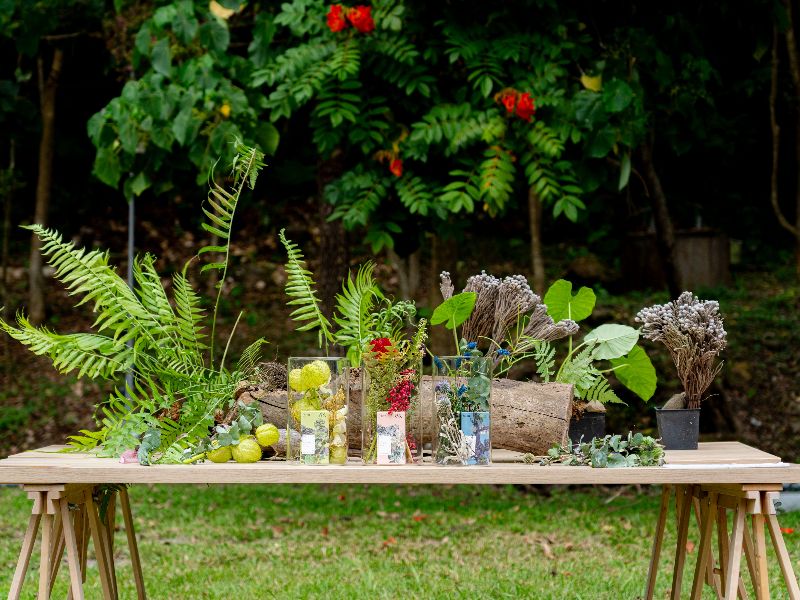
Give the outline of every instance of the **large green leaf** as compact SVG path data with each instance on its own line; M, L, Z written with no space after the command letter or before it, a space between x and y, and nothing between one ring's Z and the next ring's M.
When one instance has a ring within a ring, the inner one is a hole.
M626 325L614 324L604 324L591 331L585 336L584 341L588 343L594 343L592 355L595 360L609 359L614 359L627 355L637 343L639 336L638 330Z
M566 280L560 279L552 284L545 295L544 300L549 314L556 323L567 318L576 321L580 321L588 317L592 313L596 300L594 292L589 287L581 287L576 294L572 295L572 283Z
M441 304L435 309L431 318L431 324L436 325L444 323L447 328L452 330L464 323L470 316L474 308L477 296L476 292L464 292L453 296Z
M637 344L626 356L614 359L610 361L615 370L614 374L622 384L646 402L652 398L656 389L657 377L655 369L647 353Z

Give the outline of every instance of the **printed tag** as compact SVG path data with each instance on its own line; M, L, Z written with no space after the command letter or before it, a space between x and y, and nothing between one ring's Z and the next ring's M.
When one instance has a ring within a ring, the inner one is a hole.
M326 410L309 410L301 412L301 451L303 462L307 464L329 464L329 450L330 444L329 421L330 413Z
M470 448L469 457L466 464L471 465L479 464L486 465L491 462L490 425L490 419L489 412L483 411L479 412L461 412L461 430L466 440L467 446Z
M389 465L406 464L406 413L402 411L390 413L386 411L381 411L376 413L377 437L377 464Z

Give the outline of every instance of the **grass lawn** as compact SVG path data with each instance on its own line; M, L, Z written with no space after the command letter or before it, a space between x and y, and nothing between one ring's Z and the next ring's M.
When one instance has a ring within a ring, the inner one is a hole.
M130 490L149 598L157 599L266 598L499 598L574 599L635 598L642 595L650 551L650 540L659 500L658 489L608 488L598 490L554 488L548 497L507 487L473 486L319 486L287 485L259 486L136 486ZM0 493L0 595L8 590L30 504L19 488L1 488ZM116 533L120 598L135 598L123 530ZM796 569L800 572L800 512L782 516L782 527L798 530L785 536ZM656 598L667 597L675 535L673 526L668 532ZM102 597L91 548L86 598ZM769 547L773 598L788 598ZM35 598L37 574L33 564L22 597ZM60 571L53 597L64 597L67 587L65 566ZM687 595L697 552L689 553L683 595ZM691 530L689 548L699 543L697 531ZM713 596L709 587L704 599Z

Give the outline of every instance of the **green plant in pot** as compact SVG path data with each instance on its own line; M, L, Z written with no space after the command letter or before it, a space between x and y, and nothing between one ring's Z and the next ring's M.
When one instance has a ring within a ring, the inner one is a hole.
M642 336L652 341L662 342L667 348L677 369L679 378L683 386L683 392L674 396L660 409L656 409L659 432L666 449L696 449L699 435L700 406L705 392L723 367L718 355L725 349L727 337L717 301L701 301L690 292L683 292L678 299L665 304L644 308L636 315L636 321L642 323L641 332Z

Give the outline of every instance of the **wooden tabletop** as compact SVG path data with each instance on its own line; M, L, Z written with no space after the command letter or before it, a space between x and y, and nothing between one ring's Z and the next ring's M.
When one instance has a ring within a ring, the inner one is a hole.
M76 453L60 453L61 446L52 446L15 455L0 461L0 483L21 484L118 483L220 484L225 483L369 483L382 484L403 483L426 484L592 484L789 483L800 482L800 465L780 466L778 457L737 442L701 443L697 451L668 451L667 460L670 467L599 469L580 467L527 465L521 462L519 453L495 449L493 465L480 467L440 466L432 464L397 466L364 466L356 458L342 466L318 466L289 464L277 461L264 461L252 464L227 463L223 464L163 465L144 467L137 464L120 464L117 460ZM719 465L717 468L705 468L707 464Z

